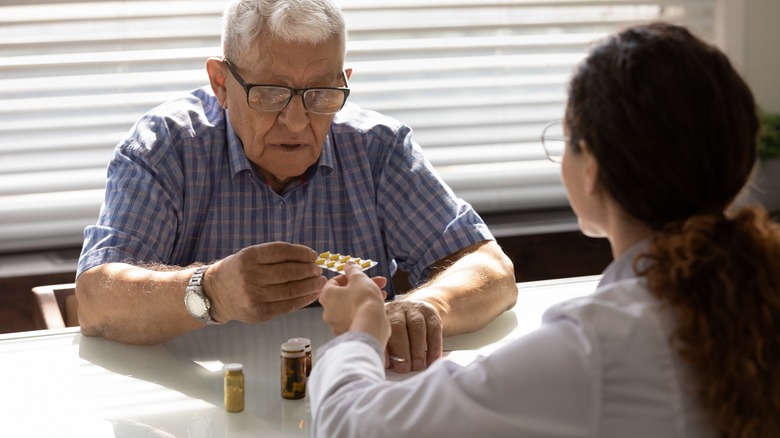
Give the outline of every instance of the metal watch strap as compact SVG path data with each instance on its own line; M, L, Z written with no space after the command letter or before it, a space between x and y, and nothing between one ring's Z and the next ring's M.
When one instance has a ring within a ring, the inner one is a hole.
M188 284L187 289L189 292L190 290L201 296L205 304L207 311L204 318L197 318L208 325L218 325L223 323L218 322L212 318L210 310L211 304L209 298L205 295L203 287L203 277L206 271L211 265L204 265L197 268L191 277Z
M203 276L205 272L211 265L204 265L197 268L192 275L187 286L191 286L201 288L200 290L202 293L202 282Z

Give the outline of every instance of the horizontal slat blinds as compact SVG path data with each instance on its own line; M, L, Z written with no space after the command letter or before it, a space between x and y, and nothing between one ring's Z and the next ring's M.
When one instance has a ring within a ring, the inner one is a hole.
M562 115L566 82L573 66L582 58L590 42L630 23L661 19L690 25L697 34L712 40L714 0L640 1L342 0L350 34L347 64L353 69L351 101L388 114L410 124L426 155L454 190L483 213L566 205L556 166L545 161L537 138L544 123ZM116 1L0 0L0 252L79 245L83 228L96 220L102 198L106 166L116 145L140 115L161 102L207 83L203 62L209 56L220 56L219 37L224 0Z
M354 101L394 116L410 124L429 159L455 192L470 202L481 213L562 206L567 204L556 166L546 161L538 139L544 123L562 116L566 93L565 85L574 65L582 58L591 42L628 24L660 19L687 24L708 39L712 34L713 1L650 2L646 1L491 1L443 0L375 1L345 0L341 3L348 11L351 44L348 59L355 70L353 74Z

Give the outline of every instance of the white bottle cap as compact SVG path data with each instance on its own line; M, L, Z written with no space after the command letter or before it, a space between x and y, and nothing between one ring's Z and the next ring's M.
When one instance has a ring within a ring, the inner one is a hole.
M303 342L289 341L282 344L281 348L282 356L285 357L295 358L298 357L304 357L305 345Z
M240 363L229 363L224 365L224 370L234 372L238 371L242 371L243 367L244 366Z
M288 339L288 342L294 342L303 343L304 345L304 350L306 351L310 351L311 349L311 343L310 339L301 337L294 337L296 338L292 338Z

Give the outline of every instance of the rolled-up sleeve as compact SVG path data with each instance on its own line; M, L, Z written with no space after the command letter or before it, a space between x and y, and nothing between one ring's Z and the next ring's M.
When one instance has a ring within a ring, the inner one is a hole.
M382 169L377 183L377 203L384 223L394 225L385 227L386 239L389 251L401 269L409 273L409 278L413 285L426 281L432 265L444 258L462 249L482 241L493 240L493 236L481 218L468 202L457 196L444 181L425 157L420 146L413 141L411 128L404 126L393 132L394 137L382 139L385 143L394 144L394 148L387 148L387 155L380 157L381 161L377 166Z
M113 160L109 163L105 198L97 224L85 228L82 255L79 261L77 274L102 263L122 261L132 263L146 262L157 263L165 261L163 257L171 252L181 216L180 196L174 195L182 178L181 163L176 162L177 155L169 151L165 142L155 142L157 137L165 138L168 134L160 131L166 125L156 118L146 117L137 123L135 129L136 134L116 149ZM149 133L158 133L149 139Z

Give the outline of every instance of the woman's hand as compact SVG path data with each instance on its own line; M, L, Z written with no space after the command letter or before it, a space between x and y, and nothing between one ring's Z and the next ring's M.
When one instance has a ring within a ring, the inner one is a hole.
M326 283L319 298L320 302L323 307L323 321L330 325L334 333L338 335L348 331L361 331L376 337L381 346L385 347L391 332L390 324L385 313L384 300L387 295L383 288L386 284L386 280L383 276L370 278L363 273L358 265L349 260L345 267L345 274L337 276Z

